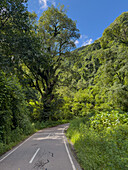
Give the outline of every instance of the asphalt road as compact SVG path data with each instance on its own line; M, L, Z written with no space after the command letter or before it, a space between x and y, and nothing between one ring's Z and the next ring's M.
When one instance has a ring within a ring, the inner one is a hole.
M22 143L5 154L0 157L0 170L81 170L70 149L66 138L64 134L64 129L68 128L68 124L63 124L65 125L60 125L56 127L44 129L45 130L41 130L33 135Z

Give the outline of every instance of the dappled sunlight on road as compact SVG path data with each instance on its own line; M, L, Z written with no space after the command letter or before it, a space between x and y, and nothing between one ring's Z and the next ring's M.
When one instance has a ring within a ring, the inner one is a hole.
M53 140L57 140L60 139L58 140L63 139L63 133L57 133L55 134L49 134L48 136L42 137L33 138L33 140L38 140L36 141L43 140L49 140L49 139ZM58 135L57 136L57 134L58 134Z

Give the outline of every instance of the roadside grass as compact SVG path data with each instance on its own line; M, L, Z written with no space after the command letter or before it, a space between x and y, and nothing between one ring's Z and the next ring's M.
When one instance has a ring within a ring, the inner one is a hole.
M76 119L71 122L70 125L69 129L67 131L67 137L70 138L70 139L73 144L77 154L78 160L81 166L84 170L127 170L128 168L128 125L120 125L115 127L107 128L103 131L99 132L92 128L88 126L88 123L86 123L85 119Z
M8 135L8 142L6 143L1 142L1 139L0 142L0 156L10 150L14 147L22 142L30 136L36 132L40 130L45 128L52 127L62 124L68 123L70 121L66 120L60 120L56 121L50 121L42 122L44 121L40 122L32 123L32 125L23 132L22 130L18 128L12 131L10 135L9 137Z

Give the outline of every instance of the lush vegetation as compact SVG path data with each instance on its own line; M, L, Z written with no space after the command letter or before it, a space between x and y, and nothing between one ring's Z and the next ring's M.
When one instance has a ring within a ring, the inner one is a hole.
M42 16L37 21L37 16L34 12L30 14L27 10L27 0L3 0L0 6L0 85L0 153L2 153L20 140L33 133L35 129L39 129L44 127L58 124L74 118L82 118L81 120L72 124L69 131L69 136L75 144L78 153L84 155L91 147L96 148L94 159L91 159L92 153L90 149L90 155L84 157L88 159L88 161L82 156L79 157L83 167L87 167L96 169L100 167L101 169L115 167L115 169L126 169L126 157L128 152L126 148L127 139L128 105L128 15L127 11L120 16L104 31L103 36L92 44L75 50L75 42L80 36L79 31L76 27L76 23L67 16L63 6L56 8L53 5L43 12ZM102 154L101 152L102 144L106 146L105 147ZM87 145L81 148L81 144L86 142ZM109 164L109 157L114 161ZM75 128L76 134L70 132ZM111 150L109 155L108 151L109 146ZM115 159L112 155L116 155Z
M123 124L119 123L117 127L116 122L118 122L118 118L114 114L114 112L108 114L113 114L109 117L111 117L111 123L105 124L108 113L102 113L102 118L98 115L97 115L96 121L94 117L89 118L89 116L85 118L77 119L71 122L70 127L67 132L67 135L71 140L74 145L77 155L79 162L80 163L82 168L87 170L94 169L94 170L107 169L117 170L124 169L124 170L128 169L128 124ZM126 120L125 119L124 117L124 123ZM127 122L128 120L128 115L127 117Z
M76 85L76 91L72 93L72 96L68 97L68 101L70 101L70 108L72 114L83 118L75 120L71 123L70 127L67 134L73 143L77 152L77 155L81 165L85 169L124 169L128 169L128 108L127 106L128 102L127 98L128 94L128 86L127 82L128 76L127 72L128 54L128 42L127 38L128 32L128 13L124 13L116 19L104 32L102 37L91 45L77 49L81 60L73 69L78 71L77 75L79 80L75 81Z
M128 111L127 103L128 91L128 76L127 72L128 56L128 46L127 41L128 29L127 25L128 21L128 13L124 13L116 19L104 32L102 37L94 42L94 43L88 46L77 49L78 55L77 57L79 57L77 61L71 65L67 78L63 77L66 82L65 79L69 78L70 83L69 87L64 89L68 93L61 93L64 98L66 107L70 101L70 109L72 114L76 116L84 116L91 112L99 112L105 110L105 111L110 110L118 110L126 112Z
M62 102L60 100L55 92L57 85L58 87L59 76L62 66L64 70L65 68L62 63L67 58L71 56L70 52L75 46L75 40L80 37L79 31L76 27L76 23L67 16L63 6L56 8L52 6L45 11L43 13L39 20L37 20L37 16L34 12L30 14L27 9L27 0L8 0L6 1L2 1L0 5L0 154L1 154L37 130L46 127L54 126L68 121L62 118L57 116L59 113L58 109Z

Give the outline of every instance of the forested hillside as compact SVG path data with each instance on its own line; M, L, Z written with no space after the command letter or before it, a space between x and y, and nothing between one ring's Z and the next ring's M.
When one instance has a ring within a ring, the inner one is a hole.
M126 137L128 133L128 73L128 11L122 14L103 32L103 36L90 45L75 49L75 42L80 36L79 31L76 27L76 23L66 15L66 12L63 6L56 8L52 6L47 9L38 20L36 13L30 13L27 9L27 1L21 0L11 0L3 1L0 5L0 153L4 152L18 141L23 139L27 135L29 135L37 129L43 128L45 125L52 124L54 120L57 122L70 119L83 118L74 123L76 128L78 126L78 134L74 141L79 143L79 136L82 140L82 135L87 134L84 130L87 128L90 133L90 128L100 136L102 132L106 131L110 128L123 128L120 130L122 137L122 146L119 145L114 151L118 150L118 147L123 147L120 154L124 153L124 157L117 160L123 159L123 161L121 169L126 169L126 165L128 152L124 151L128 143ZM69 132L69 138L74 134ZM116 129L112 129L115 135ZM114 140L109 133L107 135ZM102 163L107 160L101 160ZM82 165L83 168L88 165ZM121 167L114 167L117 169Z
M128 58L127 60L128 52L128 37L127 39L128 31L128 13L124 13L116 19L109 27L104 30L103 36L92 44L88 46L77 49L79 54L79 58L77 62L73 65L72 70L77 74L71 82L76 90L71 99L72 105L72 112L78 114L79 116L83 116L90 112L94 111L98 111L114 109L126 112L128 111L127 103L128 95L128 76L127 72Z
M83 169L111 169L115 170L126 169L128 168L128 112L128 46L128 12L125 12L114 21L109 27L104 30L103 36L92 44L88 46L77 49L80 58L76 65L71 68L77 73L77 81L74 82L76 88L75 92L73 92L71 97L67 96L68 100L65 100L65 105L71 108L71 114L81 118L74 120L71 124L67 134L68 136L74 144L77 154L80 163Z

